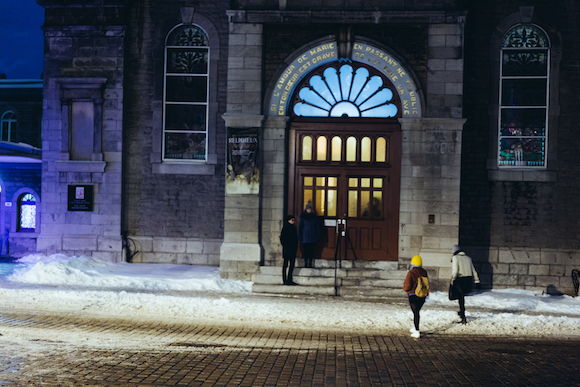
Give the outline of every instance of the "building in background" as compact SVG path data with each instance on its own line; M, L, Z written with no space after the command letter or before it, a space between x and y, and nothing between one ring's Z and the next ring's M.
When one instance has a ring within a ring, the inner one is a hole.
M333 260L340 242L351 247L345 267L355 275L372 272L373 280L342 280L338 287L365 294L400 288L400 271L414 255L421 255L435 286L445 287L451 274L451 246L459 243L474 258L485 286L572 291L570 271L580 265L578 206L578 132L577 65L580 53L577 41L580 11L573 0L563 0L558 8L539 1L466 2L462 1L345 1L330 5L303 0L173 1L150 0L81 4L73 0L42 0L45 11L42 212L37 250L46 253L85 254L115 261L220 265L222 277L250 280L267 286L269 272L281 264L280 230L286 213L298 215L310 203L321 219L322 235L318 255ZM299 274L314 284L325 275L322 270L301 269Z
M19 256L36 251L36 239L38 235L40 223L41 183L41 126L43 91L43 80L20 80L0 79L0 208L1 256Z

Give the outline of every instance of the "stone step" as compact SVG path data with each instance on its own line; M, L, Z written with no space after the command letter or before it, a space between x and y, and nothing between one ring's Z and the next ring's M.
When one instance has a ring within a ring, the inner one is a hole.
M402 288L403 280L379 279L366 279L347 277L348 278L338 277L336 282L341 286L353 286L376 287L397 289ZM309 276L300 276L295 274L293 277L294 282L304 285L315 286L335 286L335 277ZM254 283L258 284L277 285L282 283L282 275L271 275L259 274L254 277Z
M401 289L377 288L366 287L362 286L358 287L338 287L337 291L334 286L304 286L300 285L294 286L258 284L254 284L251 292L256 293L296 295L307 295L338 296L362 298L376 298L380 297L401 299L402 301L406 300L406 293Z
M293 278L294 282L301 284L299 285L320 286L334 286L335 282L334 277L319 277L297 276L295 272ZM275 285L282 285L282 275L271 275L257 274L254 280L254 284Z
M403 281L408 271L399 269L392 262L346 261L341 262L340 268L335 268L335 261L321 260L316 260L314 268L308 268L300 267L301 263L299 258L298 267L294 269L293 280L299 285L295 286L282 285L282 266L260 266L260 273L254 275L252 293L263 293L297 295L320 295L352 297L362 298L373 297L404 298L405 294L402 289Z
M255 293L286 294L290 295L294 294L299 295L324 295L331 296L335 295L335 290L334 286L294 286L276 285L258 284L254 283L252 287L252 292Z
M402 284L399 289L358 286L351 287L349 286L343 286L338 289L338 295L343 296L358 297L362 298L367 297L379 297L400 298L405 301L406 297L406 293L402 290Z
M335 269L336 271L336 276L343 278L358 278L362 279L367 278L375 278L387 280L398 280L403 281L408 271L400 270L387 270L375 269L353 268L343 268L339 269L329 268L316 268L312 269L308 268L299 267L294 269L294 276L315 277L335 277ZM281 279L282 273L282 268L278 266L262 266L260 269L260 274L266 275L279 276Z
M342 260L335 263L335 261L330 259L316 259L314 262L314 266L317 268L334 268L337 264L339 268L364 268L369 269L392 270L398 270L398 262L394 261L373 261L351 260ZM304 260L301 258L296 258L296 267L304 267Z

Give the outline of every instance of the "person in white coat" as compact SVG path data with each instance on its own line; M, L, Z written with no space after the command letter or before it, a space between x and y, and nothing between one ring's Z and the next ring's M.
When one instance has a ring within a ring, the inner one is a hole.
M457 313L461 319L461 323L465 324L467 322L465 314L465 294L466 294L472 291L473 282L479 287L480 281L477 273L473 265L471 258L465 254L458 245L453 245L452 250L452 274L451 283L452 289L458 298L460 311Z

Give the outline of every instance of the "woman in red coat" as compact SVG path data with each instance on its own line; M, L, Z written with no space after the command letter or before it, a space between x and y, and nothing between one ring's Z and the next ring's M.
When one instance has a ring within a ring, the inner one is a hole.
M411 335L414 338L419 338L420 334L419 327L420 317L419 313L425 301L426 297L419 297L415 294L415 290L417 287L419 277L428 277L427 272L422 267L422 258L419 256L414 256L411 261L412 267L407 274L404 283L403 289L407 294L409 298L409 303L414 316L414 327L410 329Z

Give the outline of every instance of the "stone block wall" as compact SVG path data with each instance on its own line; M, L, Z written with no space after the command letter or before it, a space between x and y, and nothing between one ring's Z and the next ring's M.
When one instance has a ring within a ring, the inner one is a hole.
M459 201L460 173L459 160L461 156L461 132L464 121L460 119L424 119L401 119L402 139L401 192L399 242L399 258L410 258L415 255L430 256L430 266L450 267L449 252L453 244L457 244L459 227Z
M130 4L127 9L127 36L126 43L127 67L125 89L125 118L124 123L125 147L125 166L123 183L124 193L123 233L127 236L126 257L133 262L189 264L219 266L219 248L224 238L224 219L226 134L224 121L221 117L225 112L226 98L228 42L227 1L203 2L194 6L178 1L143 1ZM171 30L182 24L192 23L202 28L208 35L210 47L209 82L209 105L206 162L185 162L178 160L163 160L163 118L165 39Z
M494 246L488 248L474 247L467 246L463 248L472 258L481 280L483 287L496 289L511 288L519 288L549 294L562 294L575 295L571 275L572 270L576 269L580 270L580 251L576 250L523 248L510 248Z
M82 255L95 256L112 261L122 260L121 224L122 140L124 51L123 6L109 5L106 9L95 6L64 8L50 2L45 2L45 60L44 73L45 85L42 129L43 149L43 176L42 193L43 197L40 233L37 244L37 251L47 254L60 253L70 255ZM89 100L94 104L94 124L86 136L94 136L92 160L78 160L73 158L69 144L69 138L72 125L71 105L76 99L84 101ZM92 184L94 192L94 206L92 211L68 211L68 185Z

